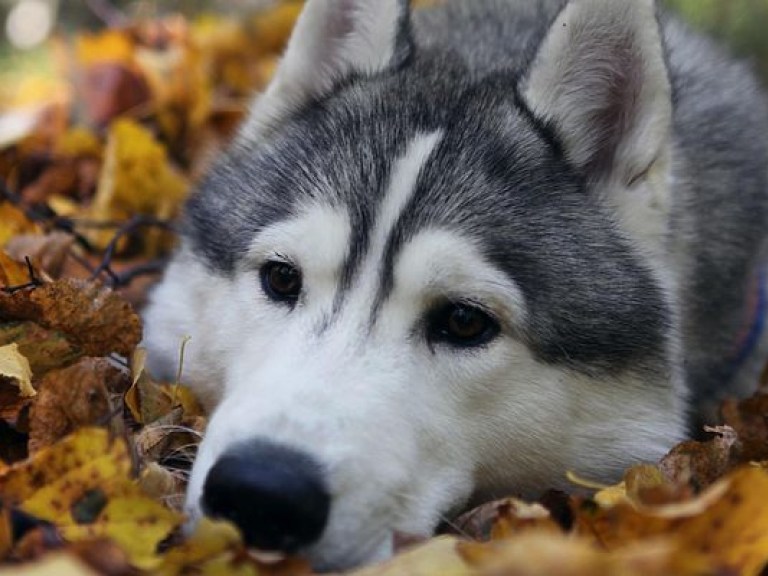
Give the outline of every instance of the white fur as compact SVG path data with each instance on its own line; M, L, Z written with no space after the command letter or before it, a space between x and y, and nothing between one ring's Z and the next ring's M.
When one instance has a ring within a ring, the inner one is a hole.
M606 382L538 362L518 336L526 316L524 297L517 286L488 262L472 241L453 230L432 229L421 232L403 248L395 264L393 293L383 305L372 329L369 322L379 282L372 279L384 250L384 241L412 193L419 172L441 139L437 133L417 136L395 166L366 262L338 317L319 335L316 328L331 311L350 232L348 215L326 206L309 207L295 218L264 230L254 241L250 257L231 281L213 276L185 251L170 269L166 283L155 296L147 338L155 356L174 358L180 336L191 335L186 370L190 385L217 404L194 468L188 492L188 512L193 519L199 516L199 500L207 471L221 454L239 442L261 437L298 448L324 465L333 499L331 516L322 540L307 552L315 566L339 568L391 555L393 532L429 535L446 511L473 499L512 492L532 495L572 468L612 481L632 457L658 458L666 450L670 428L681 429L682 423L669 420L669 413L680 414L674 392L650 394L636 375L628 373ZM461 351L445 346L429 347L422 323L431 303L446 298L472 298L494 312L503 326L503 335L482 350ZM288 258L303 270L306 298L292 311L270 302L259 292L258 265L277 255Z
M615 211L626 228L657 262L659 270L673 268L665 258L669 252L667 233L671 208L669 176L670 172L671 90L663 54L654 0L617 1L613 0L571 0L555 21L528 74L524 88L525 98L537 114L553 122L565 145L567 155L573 164L580 167L587 166L606 144L605 126L595 119L617 113L617 94L623 94L622 111L624 127L616 128L618 121L610 124L619 131L614 160L607 172L587 174L598 192Z
M218 277L185 249L175 259L149 310L147 338L152 366L172 373L182 337L191 336L185 369L187 380L215 410L192 473L187 506L192 519L200 515L199 500L207 472L220 455L237 443L261 437L305 451L324 466L333 501L327 530L307 554L316 566L338 568L391 555L394 531L428 535L447 511L470 500L515 493L533 495L571 469L611 482L635 459L657 460L682 428L682 373L662 374L663 382L649 382L631 369L610 378L589 376L539 361L525 344L526 300L518 286L489 262L469 237L453 229L425 229L406 242L395 261L393 290L375 311L386 241L413 193L420 172L444 137L441 131L417 135L393 166L391 180L379 207L367 253L340 309L334 311L341 272L351 239L350 217L339 207L308 205L294 217L260 232L233 278ZM637 114L623 135L615 165L592 182L616 211L673 300L677 278L665 276L668 170L669 92L651 0L572 0L551 31L527 81L525 96L536 112L560 125L571 161L584 163L599 145L584 115L601 95L600 75L612 68L594 69L589 33L628 34L644 52ZM244 134L261 138L299 102L326 94L336 80L351 72L376 73L392 60L398 3L387 0L309 0L273 85L256 106ZM473 299L492 312L502 325L501 335L483 349L461 350L426 341L424 319L433 304L444 299ZM293 310L269 301L261 291L258 270L266 261L286 257L303 272L304 295ZM675 335L669 342L671 358L679 357Z
M264 137L288 115L310 99L321 98L330 92L335 83L353 73L373 74L386 68L393 60L400 13L397 0L313 0L308 2L297 23L285 54L271 83L263 95L258 98L241 133L241 138L250 141Z

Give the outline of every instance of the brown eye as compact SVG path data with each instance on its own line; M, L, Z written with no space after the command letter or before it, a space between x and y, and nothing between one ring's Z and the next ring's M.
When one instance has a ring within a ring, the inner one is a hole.
M293 305L299 298L302 288L302 279L301 274L297 268L285 262L269 262L261 269L261 275L262 287L266 295L274 301Z
M486 344L495 338L501 330L497 321L481 309L471 305L465 304L450 303L434 311L429 317L428 336L431 342L443 342L458 347L474 347Z

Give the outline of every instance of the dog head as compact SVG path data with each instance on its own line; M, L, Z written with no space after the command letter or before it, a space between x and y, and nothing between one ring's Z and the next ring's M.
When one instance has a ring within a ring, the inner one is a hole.
M569 468L596 478L612 479L632 460L660 457L682 430L683 397L669 284L664 271L662 219L669 116L669 90L652 0L572 0L556 16L525 73L476 74L460 59L416 42L407 2L394 0L309 0L272 85L257 102L237 142L214 168L187 205L183 244L146 314L151 367L172 374L180 340L190 335L184 374L213 412L189 485L188 508L193 518L205 513L235 520L253 546L303 552L320 568L349 566L391 555L393 533L429 534L442 519L471 500L558 485Z

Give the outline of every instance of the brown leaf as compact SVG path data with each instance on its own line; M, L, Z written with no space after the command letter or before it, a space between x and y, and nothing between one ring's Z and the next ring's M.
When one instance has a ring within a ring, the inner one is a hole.
M7 504L18 505L22 511L55 524L65 539L71 542L89 541L100 538L109 538L118 544L128 555L132 564L142 569L151 569L159 564L160 558L157 554L157 545L180 525L183 517L143 495L130 477L131 461L124 442L111 439L108 433L101 429L81 429L75 434L37 453L31 460L13 466L0 475L0 498Z
M707 559L713 569L730 570L739 574L758 574L768 561L768 507L764 496L768 493L768 472L757 467L740 469L710 487L696 499L684 503L654 507L636 507L626 501L608 509L581 507L577 512L579 533L595 537L606 550L614 550L642 540L662 538L674 543L677 554L698 554Z
M680 554L671 543L660 541L646 542L609 553L597 550L589 541L551 532L529 532L517 538L483 544L459 542L457 546L458 552L472 570L473 576L643 576L650 575L701 576L705 574L714 574L706 561L697 554Z
M748 399L739 401L734 399L726 400L720 408L726 424L734 428L738 435L741 445L741 449L738 455L740 462L745 463L752 461L768 460L768 394L760 394Z
M22 413L32 402L31 398L20 396L18 387L11 383L9 379L0 378L0 420L4 421L14 428L18 427Z
M43 270L53 278L59 278L70 250L74 243L74 236L63 232L53 232L44 236L40 235L18 235L9 240L5 248L8 254L19 261L24 261L25 257L29 257L35 266Z
M452 523L451 527L457 534L479 540L502 539L530 530L538 530L562 532L560 526L551 518L550 513L545 507L539 504L531 504L515 499L510 498L485 504L463 515Z
M674 484L683 485L687 484L698 490L708 487L718 480L733 467L733 455L737 447L738 438L734 430L729 427L722 427L707 430L717 435L711 440L706 442L688 441L677 446L660 461L659 467L666 477Z
M18 386L21 397L34 397L37 393L33 387L31 382L33 374L28 359L20 352L17 344L13 343L0 347L0 379L8 379Z
M60 331L75 345L81 348L84 353L91 356L105 356L113 352L126 356L130 355L141 339L141 322L129 305L113 292L96 283L72 279L63 279L34 288L9 294L0 292L0 320L34 321L46 328Z
M85 358L69 368L49 372L40 383L40 395L31 410L29 450L33 453L45 447L53 445L67 435L82 427L108 424L114 410L109 398L109 390L122 388L128 376L114 367L105 359Z
M15 342L20 351L29 361L32 371L36 378L40 378L48 371L71 364L81 357L81 352L76 348L59 332L46 329L33 322L10 322L0 324L0 347Z
M16 287L30 282L29 271L27 265L19 262L3 250L0 250L0 287Z
M30 234L39 233L38 226L28 219L23 211L6 201L0 201L0 284L9 285L16 285L15 281L9 283L3 272L5 262L2 255L2 249L10 239L19 234Z

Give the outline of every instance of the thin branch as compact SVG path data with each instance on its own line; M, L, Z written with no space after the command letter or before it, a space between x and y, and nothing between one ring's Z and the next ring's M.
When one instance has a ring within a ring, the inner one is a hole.
M137 229L145 227L156 227L170 231L173 231L173 226L169 221L147 216L134 216L119 228L105 250L101 263L97 266L92 275L92 279L96 279L103 274L106 273L115 285L120 285L121 281L120 276L113 271L111 267L111 263L114 258L120 241L125 237L136 231Z
M38 278L35 273L34 268L29 257L25 257L29 279L29 282L17 286L3 287L2 291L7 294L12 295L18 292L28 289L33 289L43 285L43 281Z

